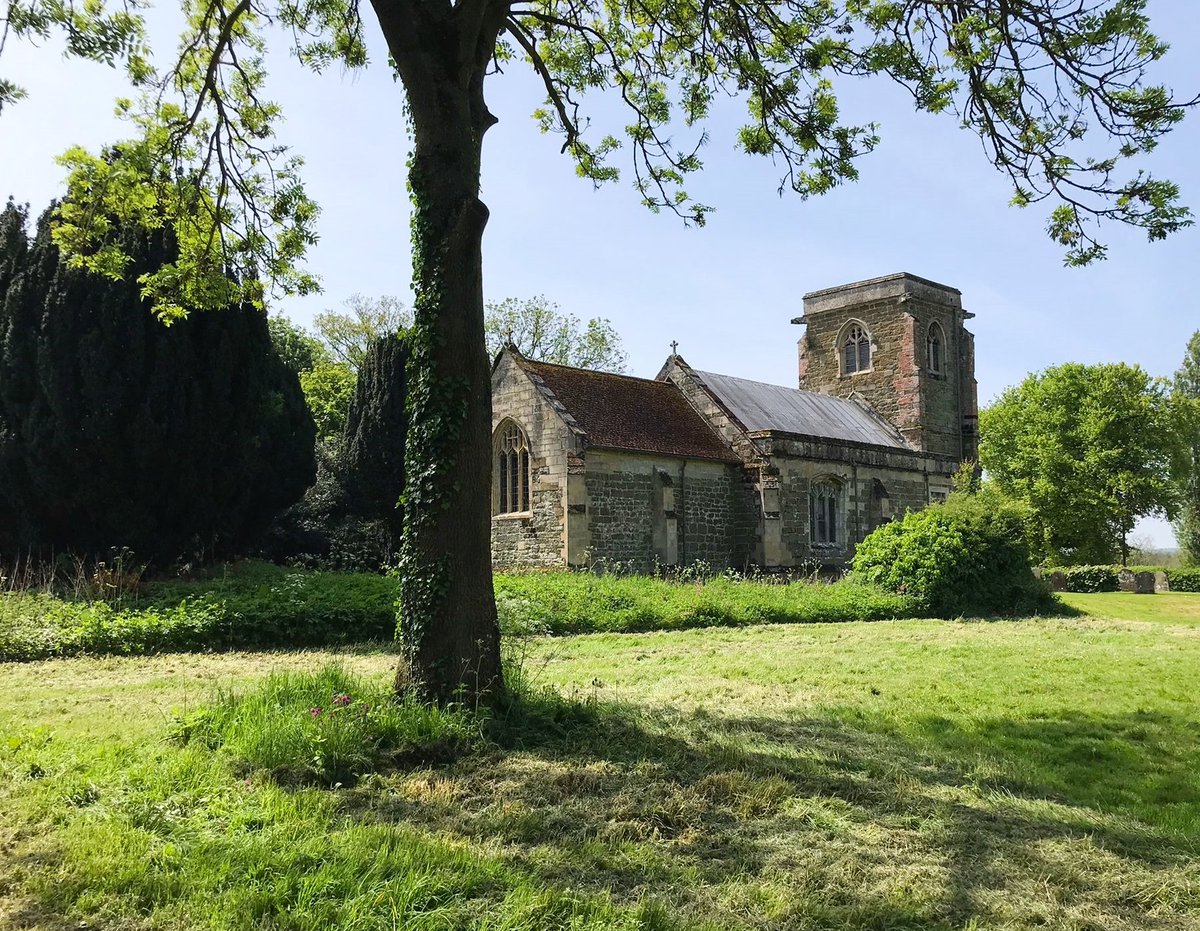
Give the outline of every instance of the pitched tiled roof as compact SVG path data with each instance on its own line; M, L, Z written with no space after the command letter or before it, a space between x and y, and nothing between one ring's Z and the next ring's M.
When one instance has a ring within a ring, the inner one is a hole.
M772 431L910 450L897 430L853 400L807 391L757 382L735 377L696 371L697 375L726 409L751 433Z
M587 435L589 446L721 461L736 462L741 461L690 405L678 389L669 383L532 361L519 357L519 364L551 393Z

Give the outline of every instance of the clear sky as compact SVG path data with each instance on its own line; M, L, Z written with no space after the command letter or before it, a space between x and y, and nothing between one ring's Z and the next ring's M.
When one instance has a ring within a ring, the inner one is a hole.
M977 371L981 405L1032 371L1067 361L1138 363L1154 375L1170 375L1179 364L1187 338L1200 326L1196 284L1200 229L1188 229L1164 243L1149 243L1136 230L1106 229L1111 258L1093 267L1069 270L1044 232L1045 210L1007 207L1011 192L986 160L976 137L959 129L953 117L915 114L904 93L883 80L848 82L841 90L848 117L879 121L883 144L860 164L861 180L810 202L777 191L779 175L769 162L737 154L731 143L741 114L732 106L717 112L704 156L707 170L689 186L698 199L717 208L704 229L684 228L675 217L648 213L626 179L598 190L577 177L554 136L542 136L529 115L543 99L533 78L516 63L488 82L488 102L500 121L485 137L483 198L492 211L484 242L485 293L489 300L543 294L579 317L607 316L624 338L633 374L652 377L678 339L681 354L696 367L786 385L796 383L797 317L804 292L898 271L910 272L960 288L977 338ZM288 115L282 139L305 157L308 188L323 208L310 266L324 281L323 295L284 302L280 308L301 323L354 292L410 297L409 206L404 181L408 144L401 112L402 90L391 78L378 31L368 19L373 65L362 73L313 75L299 68L276 42L270 90ZM62 188L63 173L52 158L73 143L95 147L129 133L111 114L113 97L127 92L118 73L97 65L63 61L59 48L9 45L0 74L27 87L31 97L0 115L0 192L30 203L37 214ZM1184 98L1200 91L1200 25L1193 0L1149 0L1153 28L1173 47L1155 75ZM1200 214L1200 113L1195 113L1155 151L1147 166L1182 185L1185 200ZM166 61L174 29L163 12L156 24L158 61ZM1146 521L1139 530L1157 545L1173 545L1171 530L1161 521ZM618 112L601 105L594 112L598 131Z

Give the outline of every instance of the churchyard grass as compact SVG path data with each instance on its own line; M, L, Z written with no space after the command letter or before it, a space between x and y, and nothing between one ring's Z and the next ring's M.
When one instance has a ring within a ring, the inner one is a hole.
M789 929L1182 929L1200 926L1200 708L1194 687L1200 644L1194 627L1127 618L793 625L541 638L526 642L521 700L480 723L451 759L384 767L333 789L273 776L249 744L218 728L205 741L172 739L197 710L247 690L261 712L262 683L270 672L319 670L332 660L369 684L336 688L386 688L396 658L386 651L243 653L66 659L0 666L7 689L0 711L0 926L212 929ZM277 706L287 719L305 714L306 692Z
M1200 593L1182 592L1157 593L1153 595L1111 592L1107 593L1060 593L1059 597L1069 607L1092 616L1120 620L1200 627Z

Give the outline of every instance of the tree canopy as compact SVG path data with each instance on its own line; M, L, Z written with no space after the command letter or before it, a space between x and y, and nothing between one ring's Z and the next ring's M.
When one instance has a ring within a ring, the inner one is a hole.
M1174 396L1183 431L1183 465L1181 469L1180 486L1181 509L1175 524L1176 534L1186 565L1200 565L1200 331L1196 331L1189 340L1183 362L1173 379Z
M1042 558L1071 563L1106 563L1129 558L1128 538L1138 517L1150 515L1174 516L1177 500L1176 471L1180 447L1179 423L1165 381L1153 378L1139 367L1122 364L1085 365L1069 363L1029 376L1019 385L1008 389L981 416L980 459L989 476L1002 491L1031 505Z
M67 265L51 241L49 209L29 237L25 211L10 203L0 216L0 555L64 552L97 556L113 547L129 547L139 559L158 562L237 554L256 544L274 516L301 497L314 475L313 426L295 377L273 351L264 315L249 306L233 307L163 327L152 316L133 279L116 282ZM137 273L149 272L174 255L169 231L126 230L124 242Z
M346 366L357 374L376 340L401 334L411 326L412 314L398 298L386 295L374 299L355 293L344 302L342 312L328 309L315 315L313 326L317 337L325 347L332 361Z
M485 335L489 357L493 357L511 343L526 357L538 361L620 373L625 371L627 359L620 336L606 318L592 318L584 325L577 316L563 313L558 305L541 295L525 300L511 298L488 304L485 313Z
M875 123L842 120L838 83L869 76L906 87L917 109L952 114L981 139L985 156L1011 181L1014 205L1047 209L1047 229L1075 265L1104 257L1097 225L1116 220L1159 239L1193 222L1173 182L1148 174L1141 161L1198 100L1176 97L1150 74L1168 47L1152 33L1143 0L610 0L375 0L371 7L403 89L412 145L406 182L412 197L413 287L404 542L400 556L403 669L398 679L439 700L499 690L501 678L495 604L490 579L490 411L483 314L482 238L489 211L479 198L483 138L494 121L484 87L520 64L532 69L546 95L535 116L543 131L557 133L580 175L599 185L618 179L624 166L645 206L702 224L712 208L690 197L687 179L700 168L716 101L733 97L747 113L732 145L780 166L780 189L813 196L857 177L859 160L880 142ZM283 34L301 63L317 71L368 65L362 5L341 0L180 0L187 25L165 69L152 68L141 8L9 0L4 36L38 41L60 32L70 54L124 66L136 96L118 103L130 123L130 137L100 153L73 148L61 160L71 170L70 197L58 220L55 239L79 264L116 278L130 271L113 222L174 230L178 259L138 278L145 294L163 318L317 288L301 260L316 236L317 207L304 191L299 160L275 138L283 113L264 93L269 41ZM591 126L591 95L607 91L625 110L624 126L607 134ZM0 83L0 107L21 99L20 87Z

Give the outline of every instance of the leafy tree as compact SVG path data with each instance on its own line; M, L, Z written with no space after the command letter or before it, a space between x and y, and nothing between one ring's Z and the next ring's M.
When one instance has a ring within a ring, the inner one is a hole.
M311 369L300 374L299 381L316 427L317 437L323 442L339 441L345 429L348 410L355 392L356 376L351 367L343 363L327 361L319 362Z
M344 302L345 312L327 310L315 315L314 325L317 335L333 361L346 366L354 372L358 372L373 343L381 337L392 336L407 330L411 326L412 316L403 303L391 296L368 298L356 293Z
M487 305L485 313L485 337L489 356L493 358L510 342L525 356L533 360L620 373L625 371L627 360L620 337L607 319L592 317L584 327L577 316L562 313L557 304L540 295L526 300L511 298Z
M1186 565L1200 565L1200 330L1190 338L1181 368L1174 374L1173 387L1184 438L1180 486L1181 508L1175 524L1176 534Z
M482 236L489 212L479 198L483 137L495 119L486 106L484 88L523 60L542 83L547 97L535 116L544 131L559 133L580 175L598 184L619 178L614 157L625 152L639 196L648 207L702 223L711 209L689 198L685 180L699 169L713 101L729 96L743 101L749 113L733 144L782 167L781 187L809 197L856 178L858 159L878 145L876 126L842 122L834 82L872 75L902 84L922 111L951 113L981 137L988 158L1012 181L1015 205L1050 204L1049 231L1073 264L1103 257L1095 224L1114 219L1161 238L1192 222L1173 183L1124 166L1148 152L1182 119L1187 105L1147 76L1167 47L1150 32L1144 0L808 0L600 3L595 0L378 0L372 7L404 93L413 146L406 179L412 198L414 291L400 631L405 665L397 680L416 682L429 698L472 697L501 684L499 639L490 573L490 413L482 288ZM162 315L265 299L270 289L308 293L318 284L299 264L315 235L316 207L303 191L298 162L274 140L281 110L261 96L268 36L288 35L300 61L315 70L367 65L362 5L341 0L183 0L188 23L169 71L153 72L138 6L110 14L101 7L11 0L6 22L11 38L41 39L56 29L68 35L68 53L124 65L142 98L120 103L133 124L132 138L105 153L67 152L72 206L62 212L56 236L80 263L118 277L128 262L104 217L174 228L180 259L143 279L143 289ZM590 91L607 89L627 109L623 137L592 134L584 107ZM22 92L11 83L0 85L0 103L12 103Z
M1139 516L1175 513L1176 489L1172 477L1179 450L1178 420L1164 381L1152 378L1139 367L1122 364L1086 365L1070 363L1028 376L1020 385L1009 389L981 415L981 463L1002 491L1028 503L1033 508L1042 558L1087 564L1109 563L1118 555L1125 564L1129 555L1129 534Z
M345 433L346 465L346 483L353 511L363 518L384 520L391 530L393 541L400 542L403 523L399 504L404 488L404 455L407 429L406 396L406 370L409 354L405 339L395 335L380 337L371 345L359 374L355 393L351 403Z
M238 554L256 542L276 514L299 498L313 478L313 428L296 378L272 351L265 315L248 305L192 317L167 329L154 319L135 279L174 259L171 231L122 231L120 242L130 257L130 276L118 282L66 265L51 239L49 209L29 239L26 212L10 203L0 216L0 553L68 551L96 555L116 546L130 547L139 558L162 562L184 557Z
M319 364L332 361L328 351L323 343L300 326L281 314L272 314L268 319L268 327L274 348L287 367L298 376L311 371Z

